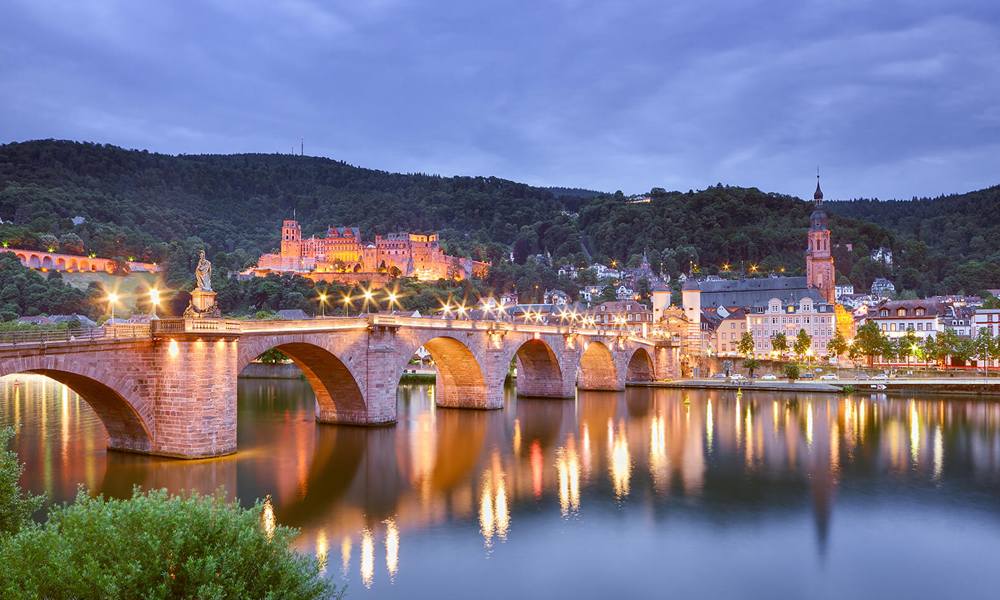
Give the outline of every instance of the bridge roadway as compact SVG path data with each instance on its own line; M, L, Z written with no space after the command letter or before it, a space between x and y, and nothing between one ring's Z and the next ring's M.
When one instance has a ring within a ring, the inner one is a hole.
M95 336L60 332L28 337L0 337L0 375L37 372L69 386L90 404L108 432L108 448L189 459L224 455L237 451L236 406L237 376L252 360L273 347L289 356L304 373L316 395L316 420L325 424L388 425L396 421L396 388L406 366L420 345L425 347L438 367L435 396L438 407L494 410L503 406L503 387L512 360L518 361L517 393L529 397L574 398L576 389L623 390L627 381L645 382L678 376L678 347L670 342L654 342L620 333L570 327L371 315L357 318L334 318L294 321L248 321L217 319L160 319L148 325L111 325Z

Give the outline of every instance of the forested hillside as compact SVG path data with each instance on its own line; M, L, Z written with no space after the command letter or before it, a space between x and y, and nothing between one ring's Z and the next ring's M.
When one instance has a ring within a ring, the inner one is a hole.
M359 225L365 238L393 231L440 232L447 252L494 262L486 283L496 291L514 288L530 299L538 288L569 284L557 279L554 269L529 259L534 254L551 254L554 263L586 264L580 241L586 235L594 252L593 260L635 265L646 250L653 267L676 277L693 263L702 274L731 272L802 274L811 201L761 190L719 185L700 191L670 192L656 187L641 198L572 188L538 188L490 177L451 177L386 173L323 158L286 155L170 156L97 144L48 140L0 145L0 238L10 246L47 247L58 245L69 251L158 262L167 266L167 284L189 283L195 252L203 248L217 265L238 270L279 245L280 220L296 215L306 235L323 235L328 225ZM1000 226L995 216L1000 199L1000 187L958 196L902 202L827 202L839 279L866 291L875 277L890 277L902 295L969 292L1000 285ZM895 251L892 267L871 259L871 250L885 246Z

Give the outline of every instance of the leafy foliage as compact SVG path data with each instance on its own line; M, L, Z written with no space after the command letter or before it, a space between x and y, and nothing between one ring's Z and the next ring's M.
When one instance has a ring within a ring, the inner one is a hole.
M72 504L51 509L44 525L23 527L14 535L0 542L0 594L4 597L83 598L286 598L309 599L341 597L344 593L322 577L318 559L298 553L290 547L298 531L282 526L266 529L261 522L265 504L259 500L252 509L243 509L236 503L227 503L221 491L213 496L185 495L169 496L165 489L142 494L137 487L131 499L120 500L90 497L82 488Z
M16 255L10 252L1 252L0 257L0 320L11 321L21 316L34 316L42 314L54 314L77 313L91 315L98 309L92 300L104 294L99 288L93 288L85 292L64 283L60 274L56 272L49 273L47 277L22 265Z
M30 526L32 513L41 507L44 497L23 493L18 483L23 472L24 466L19 460L17 454L9 450L8 446L16 431L15 427L0 429L0 545L4 536L15 534L23 528Z

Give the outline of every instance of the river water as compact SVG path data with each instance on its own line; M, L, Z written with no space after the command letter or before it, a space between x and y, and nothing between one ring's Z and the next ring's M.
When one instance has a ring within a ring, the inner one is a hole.
M78 484L107 495L127 498L134 486L211 491L220 486L246 504L269 495L276 522L300 528L299 548L327 557L326 575L349 585L349 598L664 598L998 598L1000 587L1000 403L980 400L789 394L630 389L623 393L581 392L576 400L519 399L509 393L505 409L491 412L434 408L433 386L399 386L397 425L368 429L315 424L312 389L299 380L240 380L238 401L239 453L225 458L186 462L105 451L105 430L85 402L63 386L39 375L0 378L0 424L22 423L14 445L27 467L22 485L59 503L74 497Z

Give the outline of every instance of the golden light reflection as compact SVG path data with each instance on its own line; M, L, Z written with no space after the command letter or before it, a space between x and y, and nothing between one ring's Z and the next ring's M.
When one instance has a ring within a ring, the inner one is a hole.
M916 407L915 401L911 400L910 407L910 436L911 458L914 463L918 462L919 455L920 439L919 418Z
M328 542L325 528L321 528L317 534L316 551L317 558L320 562L320 572L325 573L327 568L328 550Z
M710 455L712 453L713 445L713 415L711 398L707 401L706 424L706 428L707 450Z
M740 400L737 398L736 402L735 411L735 425L736 443L737 447L741 444L742 438L742 425L740 404Z
M391 518L383 522L387 525L385 544L386 548L386 563L388 572L390 577L390 581L394 581L394 578L398 571L399 532L395 520Z
M276 519L274 513L270 495L267 495L261 515L261 524L266 534L269 542L273 537L273 535L276 528Z
M372 532L368 527L364 527L362 534L361 565L360 569L362 581L366 588L370 588L373 582L374 566L374 541Z
M614 435L611 455L610 460L610 468L613 485L616 498L620 500L629 495L630 487L630 478L632 466L629 454L628 444L625 430L624 423L619 425L617 433Z
M586 422L584 422L582 428L582 452L583 474L585 481L589 481L589 477L591 472L592 462L592 454L589 430Z
M510 518L506 490L505 475L502 470L497 467L496 471L492 468L488 468L483 472L481 484L482 490L479 511L480 524L485 546L488 548L492 546L494 535L502 541L506 540L510 524ZM498 454L493 462L495 466L499 464Z
M666 449L665 421L663 417L655 416L650 421L650 441L649 464L650 472L655 489L662 492L669 485L669 462Z
M572 436L566 447L557 448L556 453L557 458L556 465L559 482L559 499L562 516L567 517L571 513L575 513L579 510L580 498L580 489L579 485L580 475L580 463Z
M352 541L349 536L345 536L342 541L341 546L342 569L342 573L346 576L349 571L352 549Z
M530 446L530 462L532 478L532 487L535 498L540 499L542 495L543 487L543 479L544 461L540 441L534 440Z
M520 451L521 441L521 433L519 419L515 419L514 426L514 431L512 443L513 449L515 455L519 455Z
M752 407L749 402L746 411L745 425L746 429L746 440L745 457L747 469L753 467L754 455L754 435L752 415Z
M807 402L806 425L806 437L808 446L811 448L813 441L813 417L812 404Z

